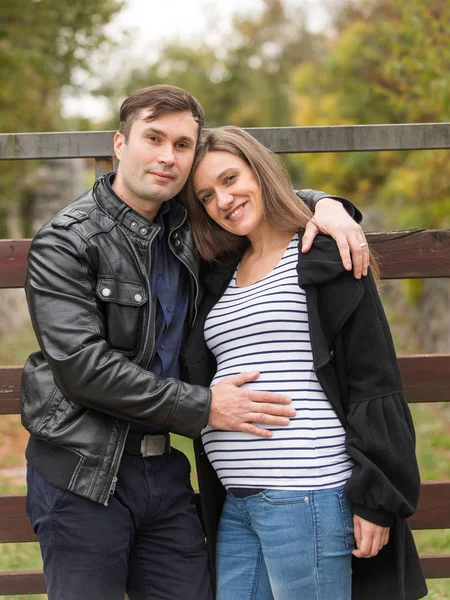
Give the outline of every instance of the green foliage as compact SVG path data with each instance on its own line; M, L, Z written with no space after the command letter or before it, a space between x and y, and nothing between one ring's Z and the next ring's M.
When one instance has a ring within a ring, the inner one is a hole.
M59 93L62 87L71 83L75 69L89 70L89 55L107 40L102 28L121 9L123 0L64 0L16 0L12 2L4 2L0 4L0 100L0 130L4 132L11 131L51 131L60 126L59 115Z
M63 87L72 83L74 73L89 70L89 60L93 51L106 45L107 41L103 28L123 6L123 0L22 0L0 3L0 133L19 132L52 131L61 129L63 124L60 114L60 94ZM13 161L8 163L0 162L0 203L9 206L22 201L22 191L26 174L34 168L29 161ZM2 230L2 235L8 234Z
M435 1L413 0L406 2L399 0L373 0L362 2L346 1L335 16L336 36L330 40L330 50L322 59L318 76L313 78L318 66L314 61L303 65L293 73L292 81L296 92L296 120L312 125L435 122L450 120L450 88L448 76L450 65L450 4ZM403 228L424 227L448 227L450 210L449 198L448 153L444 151L418 151L315 156L298 158L305 167L309 186L318 187L331 180L341 194L348 194L360 205L377 203L386 225Z

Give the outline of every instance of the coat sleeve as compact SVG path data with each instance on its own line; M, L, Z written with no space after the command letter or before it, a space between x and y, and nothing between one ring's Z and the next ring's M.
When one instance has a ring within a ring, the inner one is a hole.
M420 477L415 452L415 435L411 415L404 395L393 342L387 321L372 275L368 275L362 282L364 293L362 300L344 328L344 348L346 361L349 404L346 441L347 450L355 463L352 474L346 485L346 494L353 504L354 512L365 519L383 526L392 526L397 516L405 518L415 512L420 490Z
M135 364L110 346L106 338L106 321L96 296L96 259L86 241L73 230L48 226L39 232L31 245L25 289L33 326L43 355L59 388L67 398L76 403L114 416L146 425L164 427L170 431L195 438L200 432L209 412L211 394L210 389L186 384L176 379L164 379Z
M362 214L354 204L346 198L330 194L323 191L308 189L296 190L297 196L302 199L314 213L315 208L318 201L325 198L330 198L342 203L344 207L349 214L357 223L361 223L363 218Z

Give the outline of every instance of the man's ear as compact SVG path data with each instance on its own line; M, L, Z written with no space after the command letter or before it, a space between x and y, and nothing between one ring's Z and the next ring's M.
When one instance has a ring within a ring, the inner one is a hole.
M121 151L124 144L126 144L125 137L125 135L118 131L115 133L114 140L114 151L117 158L120 162L121 156Z

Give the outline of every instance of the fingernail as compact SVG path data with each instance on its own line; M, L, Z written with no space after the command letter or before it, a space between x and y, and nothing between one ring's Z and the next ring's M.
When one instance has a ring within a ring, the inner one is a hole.
M289 415L291 416L295 416L296 414L296 410L294 409L290 409L289 411Z

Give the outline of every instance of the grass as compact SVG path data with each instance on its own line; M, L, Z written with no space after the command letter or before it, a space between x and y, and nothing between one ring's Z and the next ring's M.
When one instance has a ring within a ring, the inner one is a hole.
M450 403L411 405L417 436L417 454L423 481L449 479L450 449ZM0 435L3 441L0 450L0 456L2 467L0 471L0 494L25 493L26 489L25 482L19 478L13 478L4 475L24 466L23 453L27 435L23 432L18 415L0 416ZM19 544L0 544L0 569L5 571L42 569L42 564L38 543L21 543ZM29 323L11 335L0 338L0 365L23 364L29 353L37 348L37 343ZM433 530L431 531L415 531L414 535L420 554L450 554L450 530ZM450 600L450 579L428 580L429 600ZM197 488L197 478L193 456L192 440L178 436L173 436L173 444L187 455L191 461L193 487ZM47 597L39 594L25 596L6 596L2 598L13 600L25 600L30 599L43 600Z

